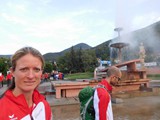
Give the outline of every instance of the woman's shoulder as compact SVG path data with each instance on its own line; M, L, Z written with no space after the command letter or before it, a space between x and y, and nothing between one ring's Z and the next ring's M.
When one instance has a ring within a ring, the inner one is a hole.
M1 95L0 102L0 107L3 111L4 110L9 107L10 107L10 103L8 99L5 95L5 93L2 97Z

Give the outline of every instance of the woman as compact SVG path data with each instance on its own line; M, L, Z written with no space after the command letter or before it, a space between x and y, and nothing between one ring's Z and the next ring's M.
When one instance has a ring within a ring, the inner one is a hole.
M41 81L41 77L44 65L44 61L43 57L39 51L31 47L24 47L17 51L16 52L12 57L11 61L12 65L11 72L13 76L13 81L10 87L6 91L3 95L0 100L0 107L1 109L0 120L52 120L52 113L49 105L45 99L36 89L38 85L39 85Z

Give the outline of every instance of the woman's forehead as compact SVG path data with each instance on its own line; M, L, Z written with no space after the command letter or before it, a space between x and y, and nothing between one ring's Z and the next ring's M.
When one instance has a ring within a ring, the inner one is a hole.
M20 58L16 61L17 65L23 65L34 64L32 65L36 64L35 65L41 64L42 66L42 62L39 58L32 55L27 54L27 55L24 56Z

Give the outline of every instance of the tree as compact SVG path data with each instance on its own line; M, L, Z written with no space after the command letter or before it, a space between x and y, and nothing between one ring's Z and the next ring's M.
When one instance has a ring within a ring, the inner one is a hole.
M71 50L69 56L69 61L70 59L69 64L70 67L69 68L70 72L74 72L73 73L77 72L76 69L77 65L77 61L75 51L72 45Z
M84 67L82 55L83 55L82 50L81 46L79 50L78 49L76 53L77 59L77 66L76 67L78 68L76 68L78 72L84 72Z
M94 70L97 65L97 58L94 50L87 50L83 52L83 64L85 67L84 68L85 72L90 71L94 71Z
M81 72L94 71L95 68L97 64L97 58L94 50L82 50L81 48L76 51L72 48L70 52L67 53L63 56L59 57L58 61L58 65L60 70L61 71L65 73L70 73Z
M64 73L69 73L70 69L71 70L70 64L70 60L69 56L70 58L70 53L68 52L66 53L65 54L65 55L58 58L57 62L59 71L63 72Z
M45 65L43 73L44 72L51 73L53 69L53 66L51 62L46 62Z
M7 74L7 70L8 72L11 65L10 64L10 60L6 58L0 58L0 72L2 72L4 76L5 75Z
M101 58L103 60L110 60L110 49L112 48L109 47L110 41L108 41L105 43L100 45L95 49L95 53L97 58Z

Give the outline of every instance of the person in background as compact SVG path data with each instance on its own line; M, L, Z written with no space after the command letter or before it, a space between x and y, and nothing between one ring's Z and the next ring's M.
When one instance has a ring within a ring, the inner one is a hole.
M62 80L63 79L62 72L59 72L58 75L60 80Z
M0 120L52 120L52 114L50 106L43 95L40 94L36 89L40 83L41 81L41 77L44 66L44 61L43 57L39 51L31 47L24 47L15 52L16 53L12 56L11 61L12 65L11 72L13 76L13 82L0 98L0 107L1 109Z
M107 72L106 77L103 76L102 80L99 85L104 86L102 87L97 87L99 88L95 89L94 96L93 100L94 98L93 104L95 112L95 120L113 120L113 115L111 102L111 98L110 93L112 90L112 86L115 86L120 79L122 75L121 71L116 67L114 66L110 66L112 67L109 67Z
M8 72L7 73L6 79L7 83L7 85L8 87L11 83L12 79L12 75L10 71Z
M4 77L2 73L0 73L0 77L1 87L3 87L3 83Z
M44 81L47 82L48 80L48 73L45 72L44 75Z
M44 74L42 72L41 79L41 83L45 82L44 81Z

